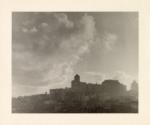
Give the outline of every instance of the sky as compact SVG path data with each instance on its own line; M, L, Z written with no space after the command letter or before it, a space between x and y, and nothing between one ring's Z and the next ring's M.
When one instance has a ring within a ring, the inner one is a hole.
M43 93L50 90L48 89L70 87L71 81L74 77L75 74L79 74L81 81L84 81L88 83L97 83L99 84L106 79L116 79L129 88L133 80L138 80L138 12L13 12L12 15L12 94L14 97L19 96L29 95Z

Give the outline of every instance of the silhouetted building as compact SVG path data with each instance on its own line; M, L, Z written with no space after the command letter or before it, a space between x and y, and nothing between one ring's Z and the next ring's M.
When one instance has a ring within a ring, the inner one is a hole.
M111 79L103 81L102 84L97 84L82 82L80 81L80 77L78 74L74 76L74 80L72 80L70 89L68 88L50 89L50 94L43 94L31 96L22 97L14 98L12 100L12 112L19 112L30 113L28 112L37 113L46 113L50 112L61 113L111 113L122 113L126 112L137 113L138 111L138 84L134 81L131 86L131 90L127 91L126 86L122 84L117 80L111 80Z
M112 96L121 96L126 94L126 86L122 84L117 80L105 80L104 82L103 80L101 87L102 89L101 90L102 92L107 94L108 96L108 94Z
M52 89L50 90L50 94L53 99L57 99L59 98L63 99L65 95L66 94L70 92L70 93L72 92L76 95L84 97L87 96L97 96L103 99L108 98L116 97L125 95L127 91L126 90L126 86L122 84L117 80L106 80L101 83L103 84L97 84L82 82L80 81L80 77L78 74L74 76L74 80L72 80L71 84L71 88L59 89Z
M131 85L131 88L129 92L129 95L135 98L136 100L138 97L138 83L135 81L133 81Z

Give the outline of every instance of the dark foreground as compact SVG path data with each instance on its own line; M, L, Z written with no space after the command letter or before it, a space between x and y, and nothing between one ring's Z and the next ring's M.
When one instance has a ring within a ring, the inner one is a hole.
M48 95L47 93L38 95L20 97L12 99L12 112L15 113L137 113L138 111L138 86L136 82L133 82L129 91L126 90L126 86L122 84L117 80L104 80L101 85L82 82L80 81L80 77L79 75L75 75L74 80L72 80L70 89L68 88L50 89L50 93Z
M43 94L39 95L27 96L15 98L12 99L12 112L15 113L137 113L138 111L138 101L132 97L120 97L108 99L101 99L97 97L91 97L82 99L80 98L72 97L72 95L70 95L62 100L52 99L49 94Z

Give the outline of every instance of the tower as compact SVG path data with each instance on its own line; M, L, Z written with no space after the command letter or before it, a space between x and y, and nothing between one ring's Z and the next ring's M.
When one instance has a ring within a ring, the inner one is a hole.
M79 82L80 82L80 77L77 73L74 77L74 81Z
M74 77L74 81L73 79L71 83L72 88L73 88L77 87L80 82L80 77L77 73Z

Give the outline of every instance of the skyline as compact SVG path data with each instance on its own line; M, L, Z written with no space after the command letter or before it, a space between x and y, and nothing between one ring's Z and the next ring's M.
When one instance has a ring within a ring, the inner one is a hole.
M12 15L12 62L13 96L17 96L34 94L44 92L50 89L55 88L68 87L73 77L76 73L81 75L81 81L96 83L101 83L105 79L118 79L122 83L129 87L131 82L134 80L138 81L138 12L65 12L58 13L50 12L14 12Z

